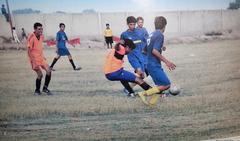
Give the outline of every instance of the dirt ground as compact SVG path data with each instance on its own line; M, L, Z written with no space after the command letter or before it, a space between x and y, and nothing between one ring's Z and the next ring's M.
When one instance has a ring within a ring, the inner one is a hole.
M75 62L83 68L81 71L73 71L67 57L62 57L55 66L56 71L52 72L52 79L49 87L55 95L49 96L44 95L38 96L33 96L36 75L31 69L25 50L0 50L0 140L8 141L21 140L27 141L52 140L60 141L71 140L133 140L137 141L144 140L160 140L185 141L202 140L236 136L240 135L240 56L240 40L225 40L223 41L214 41L206 43L196 43L168 45L167 50L164 55L176 64L177 68L173 72L166 71L172 82L181 86L182 93L178 96L173 96L160 99L157 106L153 108L147 107L137 98L127 98L122 91L122 87L120 83L107 81L103 75L102 68L105 56L109 50L102 47L77 46L76 48L69 47ZM49 65L56 54L54 48L47 47L44 52ZM126 59L126 64L125 69L132 71ZM146 81L153 85L151 78L147 78ZM141 91L140 87L136 87L135 91Z

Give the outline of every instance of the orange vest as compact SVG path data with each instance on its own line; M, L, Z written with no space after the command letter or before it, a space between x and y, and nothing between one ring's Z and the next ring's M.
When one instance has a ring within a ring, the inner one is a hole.
M120 47L119 51L117 51L114 49L111 50L107 56L105 61L104 68L104 74L108 74L116 71L122 68L123 66L124 61L116 58L114 55L115 53L116 52L122 55L125 55L125 49L124 47L120 45Z
M43 54L43 35L41 35L39 41L37 38L35 34L33 32L28 38L27 43L28 51L28 55L31 61L31 59L38 60L40 60L45 58Z

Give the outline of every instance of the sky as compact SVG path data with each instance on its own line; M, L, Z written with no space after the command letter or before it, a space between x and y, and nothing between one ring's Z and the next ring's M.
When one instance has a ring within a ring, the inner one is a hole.
M230 2L234 2L234 0L61 0L63 1L57 0L9 0L10 9L13 10L20 9L31 8L35 10L39 10L44 13L50 13L58 11L63 11L69 13L79 13L86 9L93 9L98 12L121 12L152 11L166 11L189 10L205 10L222 9L226 9ZM5 0L0 0L0 4L5 4Z

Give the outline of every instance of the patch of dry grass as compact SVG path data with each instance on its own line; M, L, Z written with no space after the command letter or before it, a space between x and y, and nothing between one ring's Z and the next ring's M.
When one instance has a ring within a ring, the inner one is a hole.
M84 68L80 72L73 71L67 58L63 57L59 60L55 66L58 71L53 72L50 88L54 94L53 96L33 96L35 75L31 69L25 51L0 51L0 116L0 129L2 136L0 139L7 140L26 140L26 136L30 140L115 140L194 140L215 138L236 135L240 134L240 109L239 105L240 97L240 63L239 51L240 53L240 40L225 41L200 44L185 44L169 46L165 55L177 64L177 69L172 72L167 72L173 83L179 84L182 88L182 94L179 96L160 99L158 105L153 108L146 107L138 98L127 98L123 95L121 83L115 82L106 81L102 72L102 66L106 52L103 48L79 49L71 48L72 55L76 63ZM44 51L49 63L50 63L55 55L54 50L50 48ZM131 70L129 64L126 64L126 68ZM146 80L153 85L150 79ZM141 90L138 86L136 90Z

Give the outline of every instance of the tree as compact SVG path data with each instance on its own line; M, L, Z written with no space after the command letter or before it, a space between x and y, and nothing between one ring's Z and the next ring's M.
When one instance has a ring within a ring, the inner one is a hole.
M228 9L233 9L231 10L235 9L239 9L240 7L240 0L235 0L235 2L233 2L229 3L229 5Z
M97 12L93 9L86 9L81 12L83 13L95 13Z
M34 10L30 8L25 8L27 9L21 9L13 10L12 13L15 14L30 14L37 13L37 14L42 12L39 10Z

